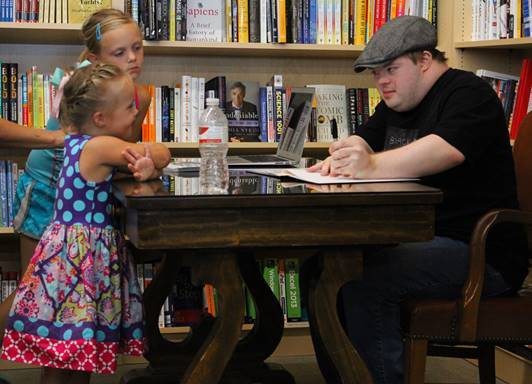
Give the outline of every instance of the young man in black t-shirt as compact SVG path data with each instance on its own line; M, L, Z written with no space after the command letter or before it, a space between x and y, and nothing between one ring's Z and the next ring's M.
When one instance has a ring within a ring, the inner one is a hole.
M436 49L436 32L429 22L419 17L405 16L390 21L375 34L355 63L355 72L370 68L382 100L372 117L352 136L334 143L330 147L331 156L310 169L325 175L371 178L420 177L423 183L443 190L443 202L436 209L435 239L424 243L409 243L382 248L365 257L363 279L345 286L343 294L347 330L352 341L369 367L376 383L403 383L403 346L399 322L399 303L408 297L459 297L468 269L468 243L476 221L492 208L518 208L511 148L503 110L495 93L487 83L471 73L449 68L442 53ZM501 225L489 236L484 295L500 295L519 288L527 272L526 241L519 228Z

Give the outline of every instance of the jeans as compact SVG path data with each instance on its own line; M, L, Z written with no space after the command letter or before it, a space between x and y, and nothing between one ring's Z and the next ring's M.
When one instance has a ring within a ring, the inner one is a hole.
M370 370L376 384L398 384L403 382L403 352L404 346L400 326L400 302L407 298L455 298L460 296L463 283L468 273L468 243L444 237L435 237L432 241L421 243L406 243L391 247L383 247L365 254L363 277L361 281L353 281L342 288L342 294L346 329L351 340ZM508 292L511 288L496 270L487 265L483 292L483 296L495 296Z

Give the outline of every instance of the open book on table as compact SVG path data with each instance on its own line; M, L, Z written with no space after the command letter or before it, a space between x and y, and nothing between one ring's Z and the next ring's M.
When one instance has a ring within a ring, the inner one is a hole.
M255 169L246 169L247 172L259 174L276 177L288 177L314 184L342 184L363 183L386 182L394 182L417 181L417 178L390 178L368 179L349 178L343 177L323 176L318 172L310 172L303 168L261 168Z

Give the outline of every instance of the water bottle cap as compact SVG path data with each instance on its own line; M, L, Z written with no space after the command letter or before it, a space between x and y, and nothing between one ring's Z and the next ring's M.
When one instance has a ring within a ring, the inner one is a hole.
M206 105L209 106L214 106L219 104L219 99L214 97L210 97L206 99Z

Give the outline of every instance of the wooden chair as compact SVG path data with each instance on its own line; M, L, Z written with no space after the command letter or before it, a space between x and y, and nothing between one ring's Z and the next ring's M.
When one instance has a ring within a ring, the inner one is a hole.
M405 354L405 384L416 384L424 382L425 362L427 354L440 356L470 358L478 359L480 384L495 384L495 368L494 349L496 345L519 345L532 344L532 295L528 294L491 298L481 298L485 265L485 243L488 232L493 225L503 222L514 222L528 225L529 250L532 246L530 228L532 228L532 111L523 120L513 148L520 210L503 209L491 211L479 219L470 242L470 263L468 276L464 284L461 297L455 300L411 300L404 303L401 309L401 325L406 337Z

